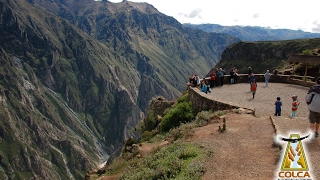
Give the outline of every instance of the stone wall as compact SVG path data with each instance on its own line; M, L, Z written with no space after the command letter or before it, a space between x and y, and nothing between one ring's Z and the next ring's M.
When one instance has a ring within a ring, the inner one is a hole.
M234 104L231 102L226 102L219 100L217 100L207 94L203 93L200 89L191 87L188 91L189 91L189 96L190 100L192 103L193 109L197 112L199 112L203 110L211 110L215 111L220 110L229 110L236 109L240 111L246 111L246 113L251 114L255 114L255 109L251 107L247 107L241 106Z
M299 76L283 75L282 74L275 76L276 75L272 75L269 81L269 82L282 83L294 84L303 86L310 87L313 85L315 85L315 82L308 80L310 81L305 81L295 78ZM246 74L239 74L238 77L238 83L248 83L248 75ZM264 76L264 74L255 74L255 78L257 82L263 82L265 81ZM224 82L224 84L229 84L230 82L230 75L225 75ZM211 77L206 77L207 80L211 79L209 78ZM300 76L301 79L303 79L303 76Z

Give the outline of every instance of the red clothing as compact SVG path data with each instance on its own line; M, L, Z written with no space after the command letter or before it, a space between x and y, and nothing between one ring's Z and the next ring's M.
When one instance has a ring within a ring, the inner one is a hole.
M292 103L292 111L297 111L299 103L300 102L294 101Z
M251 89L252 91L256 91L257 89L257 85L254 81L251 85Z
M210 81L211 80L215 80L215 75L216 77L214 70L211 75Z

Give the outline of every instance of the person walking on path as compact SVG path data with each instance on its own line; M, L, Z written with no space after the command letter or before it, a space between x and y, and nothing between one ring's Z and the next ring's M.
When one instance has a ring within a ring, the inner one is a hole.
M253 80L251 84L251 90L253 98L254 99L257 88L257 84L255 80Z
M305 98L307 105L308 103L309 115L310 129L314 134L314 138L317 138L318 136L318 132L320 120L320 78L317 78L316 83L318 84L311 86Z
M292 97L293 102L292 103L292 115L291 116L292 118L296 117L296 113L299 105L300 104L297 99L297 97L298 96L294 95Z
M268 87L268 85L271 75L268 69L265 74L264 74L266 86Z
M275 112L274 116L281 116L282 105L281 98L278 96L276 101L274 105L275 105Z

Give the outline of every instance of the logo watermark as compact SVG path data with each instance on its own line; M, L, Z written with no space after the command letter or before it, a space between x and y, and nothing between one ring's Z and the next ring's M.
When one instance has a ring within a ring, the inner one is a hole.
M300 138L300 134L290 134L289 138L286 138L280 137L279 140L287 143L286 149L285 149L281 163L279 167L281 171L277 171L276 176L276 180L313 180L313 179L310 173L310 169L308 165L307 155L305 149L303 145L303 140L309 137L309 135Z

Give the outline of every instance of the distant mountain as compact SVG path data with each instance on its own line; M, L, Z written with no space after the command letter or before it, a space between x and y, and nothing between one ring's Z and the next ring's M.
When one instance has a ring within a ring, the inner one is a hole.
M218 61L223 51L227 46L241 40L227 34L207 33L200 30L187 28L174 19L159 12L150 4L126 2L116 3L88 0L53 0L49 1L39 0L0 0L0 158L0 179L82 179L87 170L104 164L110 156L119 154L124 141L130 137L139 137L131 129L142 119L152 98L160 95L171 101L178 97L185 88L189 75L196 73L203 77Z
M303 54L303 51L307 50L314 53L311 53L317 57L320 53L320 38L314 38L310 39L287 40L279 41L243 42L235 43L227 47L224 51L221 56L221 60L216 64L215 68L221 67L226 69L228 73L232 67L237 67L240 73L247 74L249 65L253 68L253 73L265 73L267 69L271 71L277 68L280 70L283 70L291 67L289 62L287 61L290 56L294 54ZM315 77L319 76L319 64L311 64L308 69L308 75ZM297 65L295 69L296 73L297 74L305 72L305 65L301 66Z
M216 24L198 24L200 25L192 24L183 24L184 26L195 29L200 29L206 32L211 32L222 33L230 35L238 38L242 40L243 41L268 41L291 40L296 39L315 38L320 38L320 33L315 33L305 32L301 30L278 29L272 29L256 26L223 26Z

